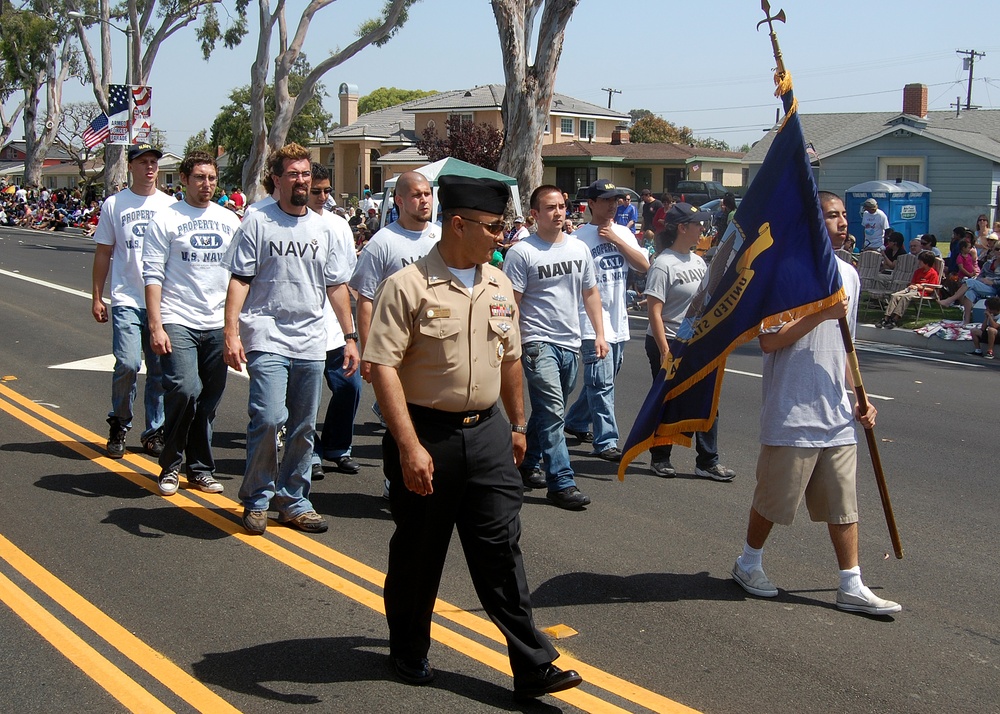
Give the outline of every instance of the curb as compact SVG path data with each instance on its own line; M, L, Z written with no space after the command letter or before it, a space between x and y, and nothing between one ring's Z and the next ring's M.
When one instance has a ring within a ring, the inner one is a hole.
M856 336L858 340L895 345L903 347L966 355L972 348L972 342L967 340L958 341L954 340L945 340L935 336L925 337L917 334L910 330L897 328L889 330L876 328L873 324L858 324Z

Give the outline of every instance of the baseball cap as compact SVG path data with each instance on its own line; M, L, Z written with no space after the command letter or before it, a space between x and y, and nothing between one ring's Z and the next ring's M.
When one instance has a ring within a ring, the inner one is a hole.
M160 150L147 143L146 143L132 145L128 151L127 158L128 162L131 162L140 156L146 153L153 153L157 159L162 158L163 154Z
M703 222L710 219L709 213L684 202L677 202L672 205L665 215L665 223L678 225L695 222Z
M877 208L878 204L876 200L872 198L868 198L870 199L865 200L863 204L863 208Z
M609 181L599 179L588 186L588 198L593 199L601 199L615 197L623 197L626 195L624 191L617 188L614 184Z
M520 215L517 215L513 220L514 223L524 223L525 221L524 217Z

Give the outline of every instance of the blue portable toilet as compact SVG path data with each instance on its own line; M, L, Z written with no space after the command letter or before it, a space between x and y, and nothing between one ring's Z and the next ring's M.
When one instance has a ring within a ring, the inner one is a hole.
M878 203L879 209L886 213L892 229L902 234L906 240L905 247L911 239L929 232L929 204L931 189L921 184L911 181L890 181L876 180L862 183L849 188L846 193L846 208L848 215L849 231L856 239L855 252L860 251L864 241L861 219L864 201L873 197Z

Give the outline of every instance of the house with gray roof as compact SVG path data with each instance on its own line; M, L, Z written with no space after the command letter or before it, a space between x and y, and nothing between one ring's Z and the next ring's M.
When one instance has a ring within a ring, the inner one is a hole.
M978 215L985 214L993 221L997 219L997 207L1000 202L1000 110L940 111L927 112L927 87L921 83L904 86L902 112L799 114L805 138L815 150L814 173L819 188L843 195L852 186L872 180L915 181L931 189L929 215L931 231L946 243L955 225L974 226ZM776 126L743 158L751 181L759 169L775 134Z
M366 183L375 192L380 191L385 180L428 163L428 158L416 150L416 143L427 129L444 130L447 120L455 115L478 124L485 123L503 131L501 110L505 89L504 85L490 84L467 89L445 91L385 109L361 115L357 115L358 87L345 83L339 86L340 126L329 131L323 139L310 145L315 160L331 169L335 196L339 202L349 196L358 196ZM628 115L556 93L553 98L544 138L544 144L581 141L609 144L614 130L631 119Z

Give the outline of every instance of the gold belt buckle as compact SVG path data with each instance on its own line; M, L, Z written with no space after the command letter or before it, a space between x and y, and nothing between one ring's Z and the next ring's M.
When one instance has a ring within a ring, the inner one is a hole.
M476 413L476 414L467 415L462 421L463 426L473 426L477 424L480 419L480 414Z

